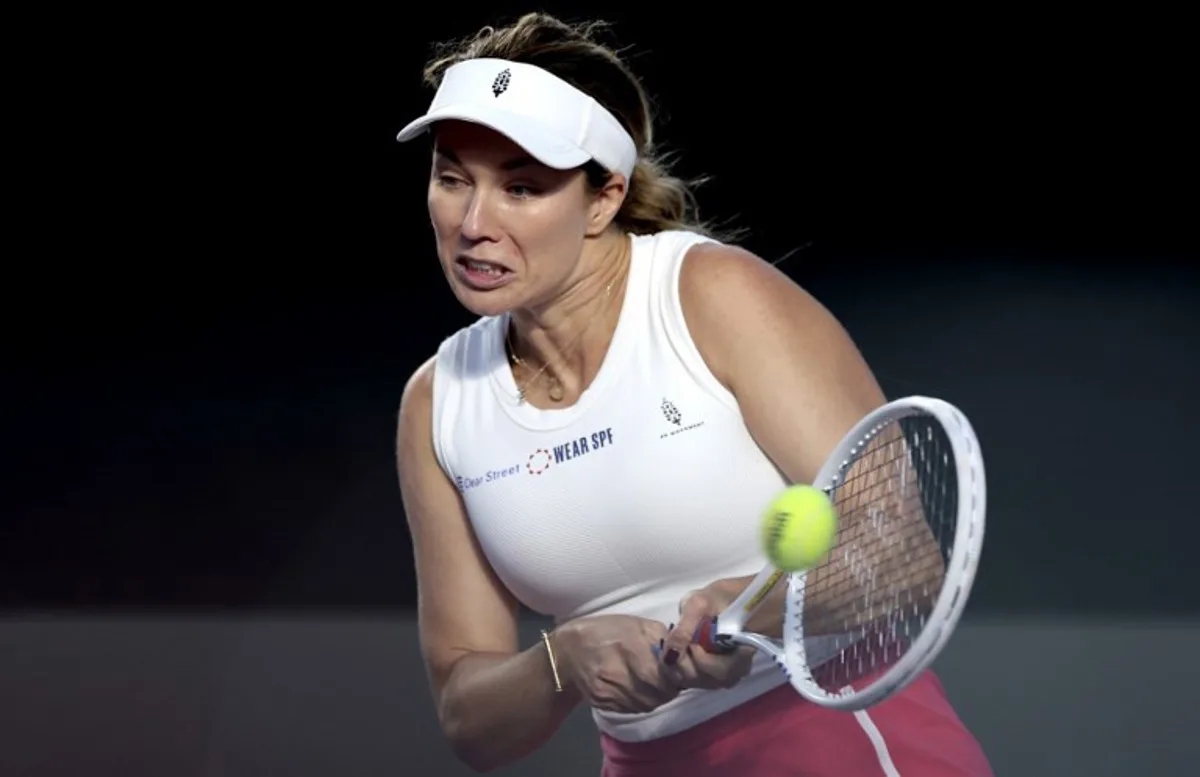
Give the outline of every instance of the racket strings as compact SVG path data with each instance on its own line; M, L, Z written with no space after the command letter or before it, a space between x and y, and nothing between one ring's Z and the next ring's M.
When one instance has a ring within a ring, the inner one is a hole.
M806 575L802 628L804 637L834 636L834 655L823 663L814 680L831 692L882 671L899 659L923 628L940 594L957 521L957 481L950 445L940 424L930 416L915 416L888 423L877 429L842 470L831 495L840 517L838 540L826 561Z

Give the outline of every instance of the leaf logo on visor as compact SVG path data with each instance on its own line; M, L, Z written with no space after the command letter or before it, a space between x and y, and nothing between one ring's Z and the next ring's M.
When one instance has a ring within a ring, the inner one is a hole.
M497 97L501 94L506 91L511 80L511 74L510 70L506 68L497 75L492 85L493 96Z

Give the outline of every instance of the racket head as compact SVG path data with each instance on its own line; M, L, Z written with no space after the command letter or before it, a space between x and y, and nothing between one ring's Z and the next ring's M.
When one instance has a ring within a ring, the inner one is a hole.
M812 483L829 493L839 513L839 534L833 550L816 568L788 576L782 645L775 657L794 688L806 699L826 707L848 710L865 709L902 689L931 664L953 632L965 608L977 570L984 535L986 486L983 458L973 429L962 411L940 399L912 396L890 402L860 420L835 449Z

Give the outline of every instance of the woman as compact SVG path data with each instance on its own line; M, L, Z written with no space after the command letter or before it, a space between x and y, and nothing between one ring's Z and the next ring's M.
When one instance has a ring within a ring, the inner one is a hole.
M711 237L689 218L690 192L652 157L651 109L639 83L613 52L594 41L595 26L573 26L533 13L443 52L425 73L437 92L428 113L405 128L397 139L433 138L428 206L442 268L457 300L480 319L449 338L412 377L401 400L397 445L401 487L415 549L421 636L441 726L458 757L481 772L513 763L543 744L577 704L589 705L601 735L606 777L679 774L828 775L986 775L988 764L930 673L866 715L841 714L803 702L769 661L745 651L716 657L688 645L699 619L720 611L764 564L751 520L787 482L809 482L842 434L885 398L852 342L826 310L768 263ZM523 650L518 643L518 603L554 616L557 627Z

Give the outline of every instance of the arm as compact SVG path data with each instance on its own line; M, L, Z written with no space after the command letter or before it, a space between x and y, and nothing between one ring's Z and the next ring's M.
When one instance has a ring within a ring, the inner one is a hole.
M487 771L519 759L547 741L579 699L572 688L557 694L543 643L519 653L516 602L493 573L475 539L459 494L437 463L432 444L431 419L433 360L418 369L406 387L401 401L397 438L397 459L403 502L413 543L418 584L418 614L422 648L441 727L457 757L476 770Z
M684 264L680 280L681 303L692 337L714 376L734 394L752 436L791 481L810 484L830 452L856 422L887 399L846 331L824 307L775 267L742 250L724 246L704 245L693 248Z
M886 401L880 387L847 332L823 306L775 267L738 248L703 244L690 250L680 275L680 299L690 334L711 372L735 396L751 435L791 482L811 483L830 452L860 418ZM751 630L778 637L781 632L785 587L778 584L746 627ZM713 585L716 600L731 601L753 578L721 580ZM810 607L819 608L820 590L810 590Z

